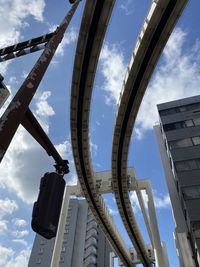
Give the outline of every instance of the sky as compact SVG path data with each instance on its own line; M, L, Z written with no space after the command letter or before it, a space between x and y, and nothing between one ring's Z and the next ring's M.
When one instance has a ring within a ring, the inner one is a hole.
M166 46L150 81L140 109L134 129L129 154L129 166L134 167L138 179L151 179L161 239L166 244L171 267L179 267L173 240L173 234L174 224L162 166L152 126L159 122L156 104L199 94L200 74L200 56L199 23L198 10L200 10L200 2L192 0L186 7ZM30 228L33 203L37 198L40 179L45 172L54 170L54 162L24 129L20 126L0 166L0 267L16 267L27 266L35 234ZM113 12L105 38L97 70L93 92L90 120L90 142L94 171L111 170L111 160L112 138L119 96L127 66L145 17L151 4L151 0L117 0ZM84 4L84 0L80 4L64 37L63 41L55 55L39 87L30 107L33 112L62 156L70 161L70 174L66 175L65 179L68 184L75 183L77 178L72 155L70 137L70 95L73 64L77 40ZM60 22L70 8L70 4L65 0L56 1L34 0L0 0L0 47L2 47L33 38L52 31ZM4 77L4 81L12 94L0 111L1 115L42 52L38 52L0 64L0 72ZM103 196L128 246L131 247L131 243L125 231L118 213L113 194ZM149 242L135 194L131 192L130 196L136 216L147 244Z

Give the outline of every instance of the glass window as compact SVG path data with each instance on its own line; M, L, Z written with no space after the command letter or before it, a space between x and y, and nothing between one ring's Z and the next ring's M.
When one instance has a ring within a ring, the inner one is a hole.
M190 170L197 169L198 168L196 159L192 160L189 160L187 161L189 166Z
M196 185L198 186L183 187L182 189L184 196L185 199L193 199L200 198L200 185Z
M66 251L66 247L64 246L63 245L61 252L65 252Z
M185 123L186 127L190 127L194 126L194 124L192 120L186 120Z
M181 106L180 108L179 106L179 111L182 112L186 111L187 110L186 106Z
M200 136L196 136L198 137L192 137L192 141L194 145L200 145Z
M178 129L187 128L185 127L190 127L194 126L194 123L193 120L187 120L185 121L181 121L173 123L163 125L164 130L167 131ZM199 117L199 122L198 122L199 124L198 125L200 125L200 119ZM197 123L197 121L195 122ZM195 124L196 125L198 124Z
M44 250L45 249L41 248L39 250L39 254L43 254Z
M196 161L197 167L198 168L200 168L200 158L198 158L194 161Z
M63 256L60 257L60 262L64 263L63 262L65 261L65 257Z
M173 114L180 112L190 111L198 109L200 109L200 103L193 103L195 104L191 104L178 107L167 109L159 111L160 115L163 116Z
M45 239L41 239L40 241L40 245L45 245L46 244L46 240Z
M196 126L200 125L200 118L195 118L193 119L195 126Z
M168 110L162 110L158 112L161 114L159 115L164 116L168 114Z
M198 159L192 159L194 160L190 160L180 161L175 163L176 169L178 171L186 171L196 169L198 169L197 160Z
M174 125L176 130L177 129L181 129L187 127L188 127L186 123L182 121L180 122L176 122Z
M200 108L200 103L193 103L195 104L191 104L187 106L187 109L190 110L194 110Z
M164 126L163 124L164 131L176 130L174 129L176 129L174 124L165 124Z
M41 263L41 259L39 258L36 259L36 264L40 264Z
M175 148L179 148L188 147L193 145L192 140L190 138L186 138L186 139L177 140L169 142L170 148L171 149Z
M64 233L64 238L62 239L67 240L68 238L68 237L67 233Z
M178 171L185 171L189 170L189 166L188 166L187 162L183 161L181 162L176 162L175 164L177 172Z

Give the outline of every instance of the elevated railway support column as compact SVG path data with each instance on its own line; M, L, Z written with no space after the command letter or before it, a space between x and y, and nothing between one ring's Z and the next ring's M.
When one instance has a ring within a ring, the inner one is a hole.
M140 181L137 181L136 184L136 192L138 196L138 191L140 192L139 196L143 199L142 197L141 190L145 190L148 197L148 203L147 201L149 217L149 222L152 240L152 244L154 248L155 257L156 267L169 267L169 264L161 242L160 237L158 226L158 222L157 221L155 208L154 203L152 190L150 180L144 180Z

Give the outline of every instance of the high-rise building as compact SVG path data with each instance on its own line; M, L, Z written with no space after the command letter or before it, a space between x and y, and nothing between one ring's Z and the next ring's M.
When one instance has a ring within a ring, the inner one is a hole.
M196 96L157 105L160 118L160 124L154 127L158 143L165 174L173 211L174 218L176 226L174 232L174 236L181 267L195 267L200 266L200 260L199 256L200 252L200 96Z
M112 251L110 246L99 227L95 221L86 201L87 200L81 199L70 199L70 202L67 215L60 259L59 267L90 267L94 266L101 267L103 266L108 267L113 267L113 262L112 258L110 254ZM37 234L36 235L31 254L28 267L50 267L55 239L48 240Z

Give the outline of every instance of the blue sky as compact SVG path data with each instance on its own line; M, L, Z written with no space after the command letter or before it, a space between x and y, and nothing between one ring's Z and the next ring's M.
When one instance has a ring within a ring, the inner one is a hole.
M170 204L157 146L152 127L158 120L156 104L185 97L199 94L200 74L200 51L198 10L200 10L200 2L194 0L189 2L163 53L150 82L138 115L137 122L133 134L129 157L129 165L135 168L138 179L151 178L161 238L166 243L171 267L178 266L172 232L174 228ZM40 179L45 172L53 170L53 161L20 126L0 167L0 266L13 267L26 266L34 238L34 234L30 227L32 207L32 203L36 200ZM93 165L96 171L107 170L111 169L111 159L112 137L118 100L125 71L145 16L151 4L151 0L117 0L106 36L97 71L94 87L91 111L90 126L90 135ZM57 52L31 104L31 108L62 155L70 161L71 173L64 178L71 183L76 181L76 173L74 168L70 142L69 117L70 93L73 63L79 27L84 4L83 0L79 7ZM62 19L70 6L67 0L54 1L36 0L0 0L0 48L8 45L42 35L52 30ZM0 111L2 113L39 56L40 52L0 64L0 72L5 78L4 82L8 85L11 92L11 97ZM107 203L121 231L126 238L127 245L132 246L119 219L113 195L105 196ZM143 226L140 212L134 194L129 194L140 225L146 238L146 233Z

